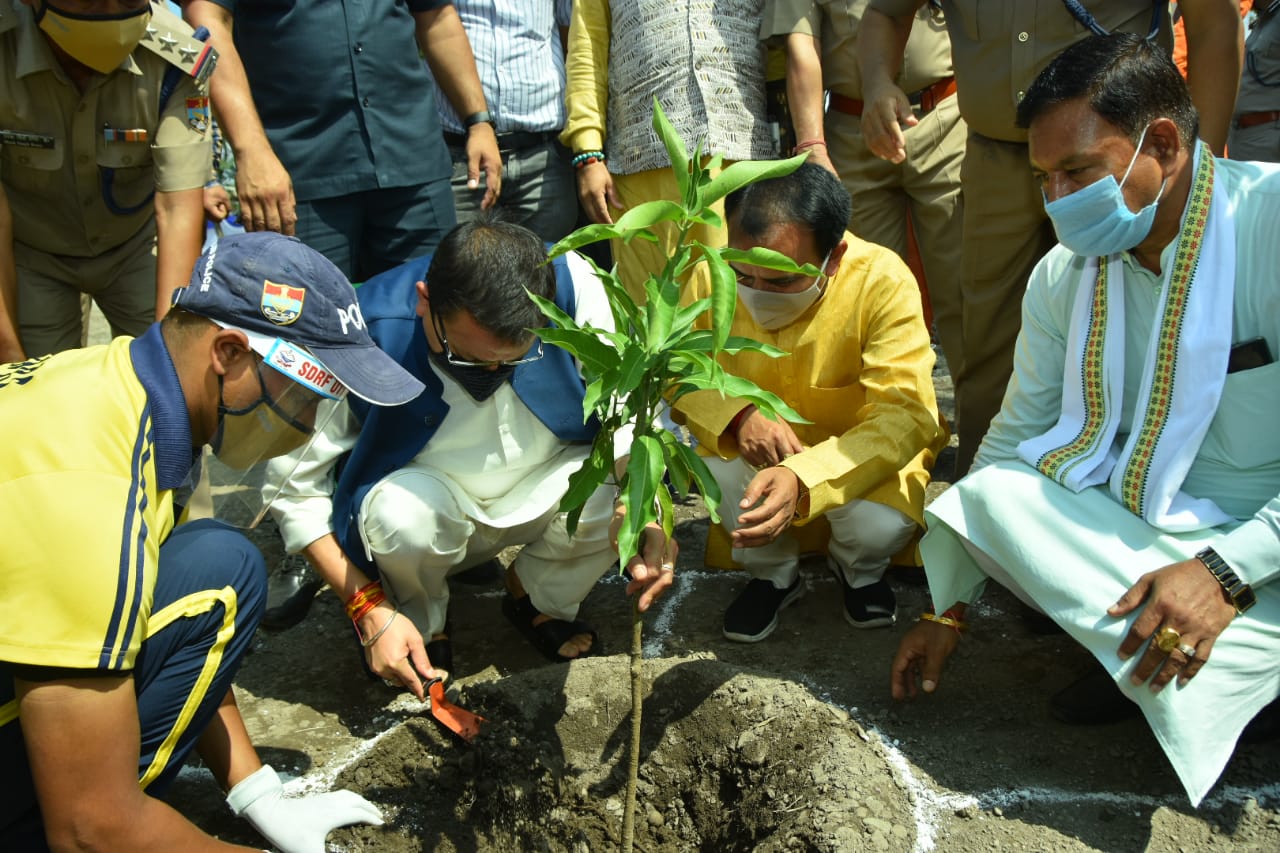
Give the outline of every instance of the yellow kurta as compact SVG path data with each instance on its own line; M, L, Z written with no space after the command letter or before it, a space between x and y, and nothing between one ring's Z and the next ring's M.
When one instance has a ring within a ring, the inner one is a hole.
M923 524L924 494L933 460L949 438L937 409L931 373L935 361L923 317L918 289L907 267L894 253L845 232L848 249L821 299L795 322L771 332L757 325L739 301L731 333L767 343L790 354L775 360L754 352L720 356L725 369L777 394L812 423L792 425L806 450L787 459L783 465L795 472L809 491L809 510L802 522L858 498L887 505ZM731 420L748 403L707 390L683 396L673 407L707 451L730 459L738 454L735 441L723 433Z

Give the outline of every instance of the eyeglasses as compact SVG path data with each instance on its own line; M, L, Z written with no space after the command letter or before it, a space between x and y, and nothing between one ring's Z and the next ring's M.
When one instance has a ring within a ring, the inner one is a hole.
M540 338L536 340L536 349L522 358L510 360L486 361L476 361L459 358L452 352L446 336L443 321L433 309L431 313L433 325L438 336L447 362L455 366L484 368L497 367L510 367L533 362L543 358L544 354L543 344Z

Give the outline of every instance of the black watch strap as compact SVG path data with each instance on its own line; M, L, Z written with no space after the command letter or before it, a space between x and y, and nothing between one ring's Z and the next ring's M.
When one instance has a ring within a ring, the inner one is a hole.
M1243 613L1256 603L1256 596L1251 586L1240 579L1220 555L1212 547L1207 547L1198 552L1195 556L1210 572L1222 587L1228 598L1238 613Z
M480 123L486 123L493 124L493 120L491 115L486 109L469 115L464 118L464 124L469 128Z

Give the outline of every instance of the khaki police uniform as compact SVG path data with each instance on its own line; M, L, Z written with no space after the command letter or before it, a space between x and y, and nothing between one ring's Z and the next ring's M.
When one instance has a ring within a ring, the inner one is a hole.
M915 227L938 339L954 372L961 354L960 278L962 226L961 163L964 155L966 131L954 94L950 47L942 15L928 4L918 12L906 48L899 84L908 95L919 123L905 132L907 157L903 164L892 164L870 152L861 133L862 87L855 51L858 27L870 0L768 0L760 34L764 38L800 33L820 38L823 87L832 94L823 125L828 154L854 202L849 229L860 238L885 246L906 258L908 216Z
M19 332L29 357L78 346L81 338L80 293L91 295L109 320L113 334L140 334L154 319L156 283L156 228L152 193L201 188L211 176L210 116L205 88L217 53L192 36L192 30L179 17L153 4L151 20L143 40L121 67L107 75L94 75L82 94L60 66L30 9L18 0L0 0L0 178L12 212L19 305ZM161 90L168 68L174 85L163 110L158 109Z
M1227 152L1230 159L1280 162L1280 8L1272 11L1272 3L1254 3L1259 15L1248 35L1245 45L1245 61L1235 112L1229 132Z
M1016 127L1016 107L1033 80L1064 48L1092 34L1059 0L943 0L961 112L969 130L961 177L964 196L961 302L963 359L953 366L959 446L957 474L966 472L991 420L999 410L1012 369L1013 349L1020 326L1021 299L1032 267L1057 241L1045 214L1041 190L1031 177L1025 131ZM1151 0L1091 0L1084 4L1104 29L1148 35L1154 8ZM894 18L916 13L921 0L870 0L870 6ZM1172 42L1167 5L1159 2L1160 40L1171 49Z

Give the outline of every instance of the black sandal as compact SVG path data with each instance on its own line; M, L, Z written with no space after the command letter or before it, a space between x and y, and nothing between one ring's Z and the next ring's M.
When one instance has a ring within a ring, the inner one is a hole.
M552 618L535 626L532 621L542 614L535 608L527 594L517 599L508 593L503 602L503 611L508 620L527 638L532 645L550 661L563 663L597 654L599 646L599 640L596 630L581 620L568 621ZM592 642L588 650L574 657L566 657L559 653L560 646L578 634L590 635Z

